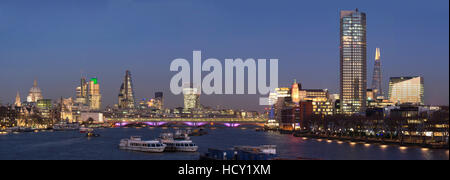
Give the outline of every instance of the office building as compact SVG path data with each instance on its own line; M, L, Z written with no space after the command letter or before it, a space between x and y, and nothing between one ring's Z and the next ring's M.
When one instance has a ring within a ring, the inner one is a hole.
M118 96L118 107L121 109L134 109L135 107L135 97L134 93L132 80L130 71L127 70L126 73L124 80L124 81L121 86L119 95Z
M366 108L366 91L367 81L366 70L366 48L367 44L366 39L366 14L357 10L349 11L341 11L340 14L340 90L341 112L347 114L364 113Z
M89 83L89 92L88 90L89 104L90 110L97 111L101 109L101 96L99 83L97 78L92 78Z
M417 76L413 76L415 77L391 77L389 83L389 100L394 103L397 104L416 104L420 105L424 104L424 81L423 77Z

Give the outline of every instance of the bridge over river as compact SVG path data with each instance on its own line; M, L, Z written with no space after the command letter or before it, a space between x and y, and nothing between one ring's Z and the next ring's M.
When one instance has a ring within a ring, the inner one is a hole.
M236 127L242 125L252 125L263 126L267 119L263 118L190 118L178 117L174 118L168 117L162 118L105 118L106 122L115 124L121 126L132 124L145 124L151 126L175 125L180 125L199 126L208 125L206 124L215 125L220 124L231 127Z

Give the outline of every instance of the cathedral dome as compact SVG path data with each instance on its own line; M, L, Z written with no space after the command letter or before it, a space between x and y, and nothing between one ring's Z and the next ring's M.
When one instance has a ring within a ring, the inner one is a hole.
M27 101L30 102L37 102L39 100L43 99L41 90L38 86L37 88L37 81L35 80L32 88L30 89L29 94L27 98Z

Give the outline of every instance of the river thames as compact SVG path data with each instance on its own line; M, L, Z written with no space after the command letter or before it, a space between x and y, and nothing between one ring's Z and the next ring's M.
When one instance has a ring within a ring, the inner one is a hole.
M88 138L76 131L54 132L38 132L14 134L0 135L0 159L5 160L21 159L30 160L198 160L200 154L207 152L208 148L219 148L223 149L232 147L236 145L252 145L252 146L273 144L277 146L277 151L280 158L294 159L295 158L308 158L328 160L449 160L449 150L440 150L416 148L412 147L404 148L397 146L384 146L373 144L352 144L348 142L343 142L301 138L275 132L258 132L253 128L227 128L207 129L209 134L202 136L195 136L190 138L199 146L199 152L195 153L145 153L120 150L118 146L120 140L132 136L141 136L145 140L149 140L156 139L161 132L175 132L170 128L166 129L156 128L107 128L95 130L102 136L98 137Z

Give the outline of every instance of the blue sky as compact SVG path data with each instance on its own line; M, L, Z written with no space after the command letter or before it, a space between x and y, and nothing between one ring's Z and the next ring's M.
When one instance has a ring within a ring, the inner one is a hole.
M449 104L449 0L367 1L308 1L230 0L224 1L192 0L95 0L1 0L0 5L0 96L1 103L12 103L18 90L24 99L35 78L37 79L45 98L56 99L60 97L74 96L81 74L99 78L104 104L112 105L117 102L117 95L126 69L131 70L134 82L136 96L140 99L152 97L155 91L164 91L168 107L182 106L182 97L171 95L169 89L169 82L174 73L169 71L170 62L176 58L185 58L192 61L192 50L202 50L203 60L212 57L222 60L226 58L279 58L279 85L288 86L295 78L306 88L325 88L337 94L339 87L339 11L358 8L367 14L368 68L368 81L370 86L371 81L375 48L380 46L382 55L383 89L387 92L388 78L394 76L408 76L419 75L425 77L425 103L430 104ZM206 105L259 110L258 101L259 96L252 95L218 96L201 96L201 102Z

